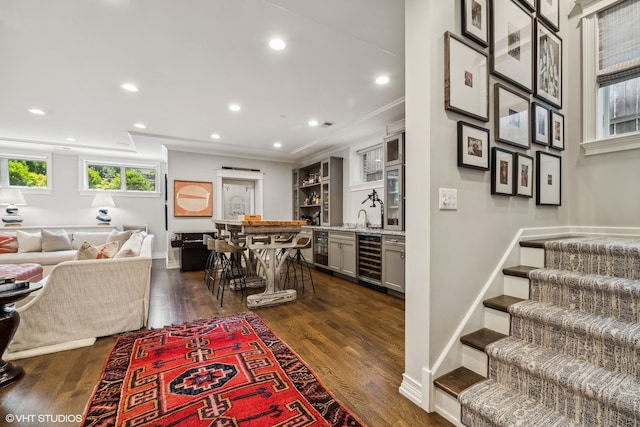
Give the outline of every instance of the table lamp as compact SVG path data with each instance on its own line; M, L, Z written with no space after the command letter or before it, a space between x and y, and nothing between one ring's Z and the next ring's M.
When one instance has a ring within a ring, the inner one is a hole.
M23 206L27 205L26 201L21 191L16 188L0 188L0 205L7 205L6 214L1 218L6 227L13 226L20 226L23 220L19 213L17 206Z
M108 207L115 207L116 205L110 193L98 192L95 196L92 203L91 207L98 207L98 215L95 217L98 221L98 225L110 225L111 218L108 213Z

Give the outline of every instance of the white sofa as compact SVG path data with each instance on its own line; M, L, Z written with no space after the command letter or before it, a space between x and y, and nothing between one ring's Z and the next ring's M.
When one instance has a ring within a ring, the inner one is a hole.
M72 250L72 259L60 262L52 267L50 273L42 280L43 288L17 304L17 309L20 314L20 323L3 359L11 360L59 351L93 344L96 338L139 329L147 325L148 315L153 235L143 233L143 239L138 256L104 259L74 260L76 250ZM37 257L38 253L1 254L0 258L10 255L31 255Z

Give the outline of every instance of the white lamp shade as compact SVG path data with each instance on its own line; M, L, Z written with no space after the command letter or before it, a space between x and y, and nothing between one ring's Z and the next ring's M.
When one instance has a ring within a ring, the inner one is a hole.
M110 193L102 192L98 192L95 196L92 203L91 207L115 207L116 205Z
M13 188L0 188L0 205L7 205L26 206L27 204L25 199L22 193L19 189Z

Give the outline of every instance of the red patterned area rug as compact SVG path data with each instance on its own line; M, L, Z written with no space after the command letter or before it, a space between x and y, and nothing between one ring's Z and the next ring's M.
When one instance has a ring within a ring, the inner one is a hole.
M267 327L260 317L252 312L239 315L197 322L122 336L117 341L108 357L101 377L85 409L82 426L291 426L365 426L362 422L339 402L300 358Z

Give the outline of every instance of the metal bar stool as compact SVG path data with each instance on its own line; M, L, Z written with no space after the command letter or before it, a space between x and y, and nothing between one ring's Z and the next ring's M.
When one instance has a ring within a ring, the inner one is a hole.
M205 234L204 236L206 240L205 244L210 253L207 259L204 274L204 278L207 288L211 289L211 281L214 277L212 273L216 261L217 253L215 250L215 243L216 239L214 237Z
M242 246L234 245L230 244L223 240L215 239L215 248L216 256L219 260L219 264L221 268L220 273L214 272L213 277L215 286L216 275L218 278L218 282L216 294L216 299L220 298L220 307L223 304L224 292L226 286L228 283L230 288L232 281L237 289L238 285L243 296L246 286L245 280L246 276L246 270L242 265L242 259L245 255L247 248Z
M311 239L308 237L299 237L296 245L287 252L287 262L286 273L284 283L284 287L286 288L290 280L293 280L294 289L296 289L299 282L302 284L302 290L304 290L304 283L306 280L310 281L314 294L315 292L315 287L311 273L310 265L300 250L306 249L311 247Z

